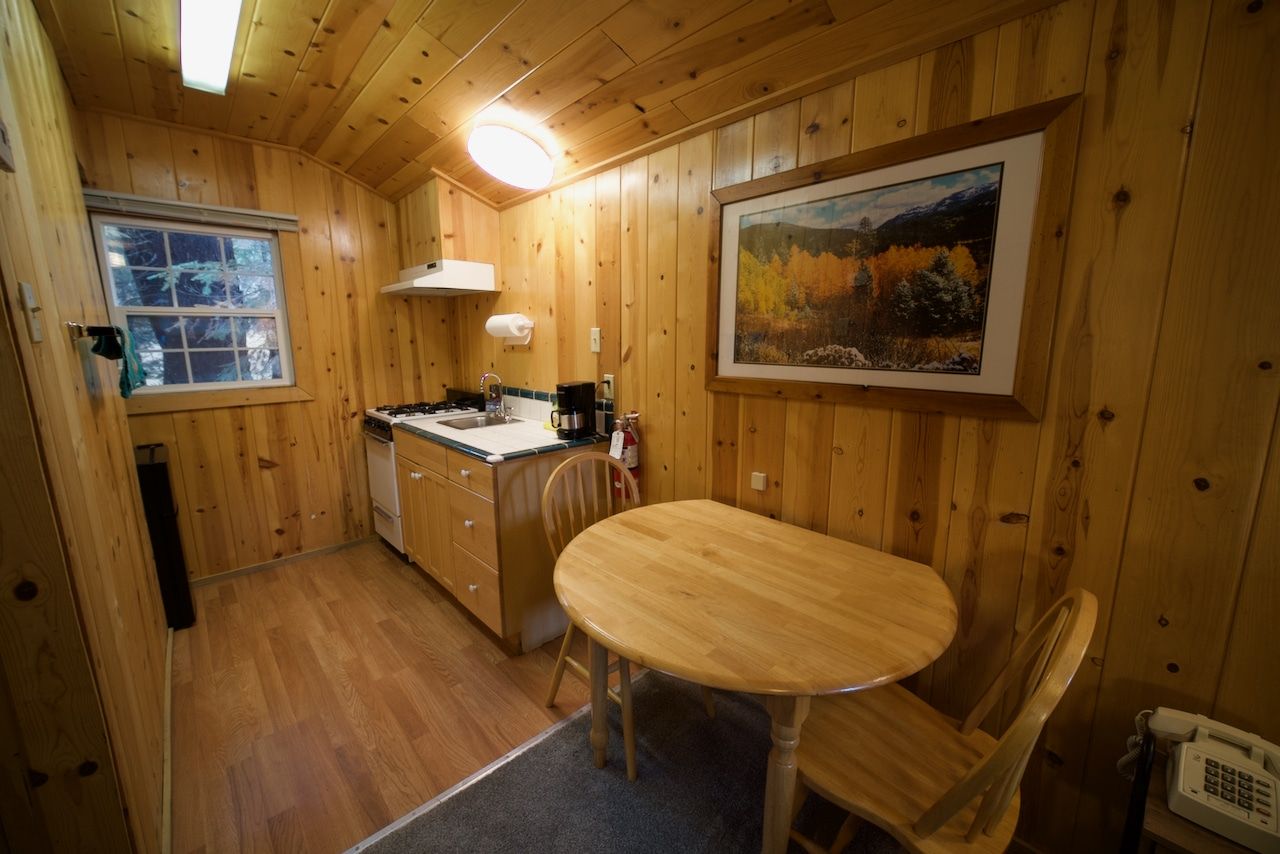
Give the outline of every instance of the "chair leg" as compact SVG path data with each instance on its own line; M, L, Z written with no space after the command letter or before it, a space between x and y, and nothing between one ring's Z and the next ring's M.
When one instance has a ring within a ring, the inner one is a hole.
M839 854L849 845L862 823L862 819L851 813L846 816L829 849L830 854Z
M621 699L622 723L628 780L634 782L637 778L635 735L629 661L619 656L620 695Z
M549 691L544 705L549 708L555 705L556 697L564 674L567 658L570 650L574 632L574 626L571 622L566 629L560 652L554 669Z
M708 718L714 719L716 716L713 694L710 688L701 685L701 691L705 709Z

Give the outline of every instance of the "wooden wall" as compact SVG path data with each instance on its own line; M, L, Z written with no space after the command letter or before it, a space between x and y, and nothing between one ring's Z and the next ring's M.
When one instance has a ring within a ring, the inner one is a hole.
M0 277L5 305L0 318L0 381L2 388L3 487L0 496L0 684L0 718L6 718L3 758L4 835L15 850L43 850L32 828L43 822L51 850L126 851L160 851L166 635L149 544L145 535L125 411L117 390L118 367L71 343L63 327L65 320L100 324L108 321L86 219L72 144L73 113L53 53L29 0L0 1L0 113L12 140L17 172L0 174ZM20 282L31 283L42 310L43 341L31 338L19 300ZM14 827L11 796L29 816L25 827Z
M297 383L310 399L193 409L220 401L216 393L183 394L175 411L151 412L164 398L135 396L129 424L136 443L165 442L173 456L189 575L198 578L356 539L373 534L361 424L366 407L440 397L454 370L449 354L452 327L447 302L423 297L381 297L377 289L396 280L400 265L395 211L388 201L300 152L103 113L81 113L80 158L90 186L160 198L293 213L299 217L300 232L279 235Z
M1125 788L1113 768L1136 711L1162 703L1204 712L1280 738L1280 673L1267 632L1280 599L1275 520L1280 499L1276 429L1279 298L1267 281L1268 241L1280 226L1277 205L1277 88L1265 73L1280 25L1276 4L1213 3L1188 3L1071 0L652 154L501 212L503 294L458 303L462 369L467 378L492 365L510 385L547 388L559 381L616 373L618 405L641 410L644 488L652 501L709 496L928 563L949 581L961 609L960 630L949 653L916 680L920 693L950 712L967 708L1006 659L1018 637L1061 591L1082 584L1100 597L1101 616L1088 657L1031 763L1024 788L1022 837L1042 850L1075 851L1116 833ZM1039 424L706 393L704 368L708 190L1063 95L1082 93L1084 110L1046 410ZM484 316L522 310L538 322L529 348L502 348L480 334ZM751 471L767 472L770 488L758 493L748 487ZM588 350L591 326L603 329L603 352Z

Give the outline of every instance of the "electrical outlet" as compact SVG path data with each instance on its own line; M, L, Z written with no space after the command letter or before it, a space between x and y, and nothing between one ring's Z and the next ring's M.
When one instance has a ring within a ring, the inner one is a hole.
M601 329L597 327L590 328L590 351L594 353L601 353Z
M766 473L760 472L752 472L751 477L751 489L758 491L765 491L767 484L767 478Z
M609 373L603 374L603 398L606 400L614 400L614 375Z

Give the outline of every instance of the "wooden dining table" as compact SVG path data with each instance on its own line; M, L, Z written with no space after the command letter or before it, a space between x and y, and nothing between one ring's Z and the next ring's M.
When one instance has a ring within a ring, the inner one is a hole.
M604 767L608 736L606 720L607 655L610 650L634 663L714 688L762 695L771 718L771 746L765 787L762 850L782 853L787 847L796 773L795 752L812 697L872 688L910 676L938 658L954 636L957 620L956 604L946 584L930 567L709 500L687 500L631 509L590 526L569 543L556 562L554 583L559 602L590 640L592 743L596 767Z

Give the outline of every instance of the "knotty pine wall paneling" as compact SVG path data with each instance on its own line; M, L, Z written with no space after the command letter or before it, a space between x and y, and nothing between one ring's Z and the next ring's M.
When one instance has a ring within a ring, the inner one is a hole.
M161 850L166 632L140 500L125 409L117 391L118 365L87 354L87 346L70 343L63 322L108 323L73 150L73 112L53 51L29 0L0 1L0 110L11 139L17 171L0 174L0 275L5 303L2 349L6 452L23 456L5 469L3 613L0 618L0 653L4 660L5 697L22 732L21 743L4 742L6 778L18 758L30 764L21 769L20 797L44 820L53 850ZM43 340L32 340L19 294L22 282L31 284L41 308Z
M155 398L147 399L149 410L129 418L134 442L163 442L169 446L190 576L200 578L356 539L372 533L361 423L365 407L442 397L453 376L451 306L441 298L381 296L378 288L395 280L401 266L396 211L391 204L350 179L296 151L97 112L83 112L79 154L90 186L163 198L294 213L299 217L300 232L280 234L280 251L298 385L312 400L154 412Z
M1070 851L1097 844L1115 832L1117 798L1113 767L1137 710L1162 701L1264 731L1277 720L1274 658L1265 663L1265 616L1278 604L1276 541L1263 521L1277 504L1275 353L1250 331L1275 327L1274 296L1263 292L1255 235L1275 229L1275 164L1251 159L1278 138L1273 124L1240 117L1276 114L1264 78L1237 92L1226 81L1259 67L1280 10L1219 4L1207 56L1208 4L1068 0L1020 19L867 74L595 175L597 287L616 266L619 310L596 312L606 348L597 361L617 374L618 406L641 408L644 491L649 500L705 495L929 563L948 581L960 608L960 629L949 651L914 681L916 691L952 714L966 711L1048 603L1068 588L1084 585L1101 601L1100 620L1087 657L1030 763L1023 787L1021 838L1042 851ZM1083 110L1070 217L1063 223L1064 267L1044 416L1038 424L707 393L695 404L696 353L702 345L706 279L686 270L697 255L718 249L718 237L697 229L697 201L708 189L1070 94L1081 94ZM518 284L519 297L500 296L495 311L537 307L547 319L563 317L564 283L535 261L555 233L544 219L568 186L501 212L505 279ZM573 350L589 331L578 323L518 350L496 348L485 363L540 389L565 378L551 348ZM1218 174L1236 160L1222 148L1229 127L1254 139L1239 188ZM1205 291L1209 247L1248 258L1238 275ZM1217 582L1206 616L1191 615L1205 585ZM674 331L664 275L675 257ZM1202 85L1219 106L1196 115ZM753 470L769 475L764 493L749 489ZM462 318L458 335L474 334L478 318ZM673 162L677 171L674 205L666 182ZM1206 351L1232 358L1200 368ZM1012 711L1004 707L986 725L996 728ZM1174 589L1163 592L1171 562Z
M1275 47L1280 41L1280 9L1218 2L1211 12L1173 248L1164 306L1157 325L1157 345L1121 557L1094 725L1099 734L1125 730L1135 712L1154 701L1205 713L1215 709L1236 726L1277 739L1280 724L1276 644L1260 647L1231 641L1236 630L1256 639L1264 626L1274 626L1280 556L1249 551L1252 537L1266 538L1278 519L1264 515L1264 474L1275 479L1277 459L1269 460L1280 402L1280 380L1276 368L1280 306L1274 271L1275 236L1280 228L1280 166L1273 157L1280 134L1280 92L1274 72ZM1115 740L1097 737L1090 746L1084 799L1076 822L1081 832L1096 826L1113 833L1120 827L1109 805L1129 788L1114 775ZM1268 688L1252 707L1230 701L1238 682L1224 693L1223 673L1251 669ZM1271 599L1244 599L1247 561L1252 584L1259 584L1258 560L1270 560Z

